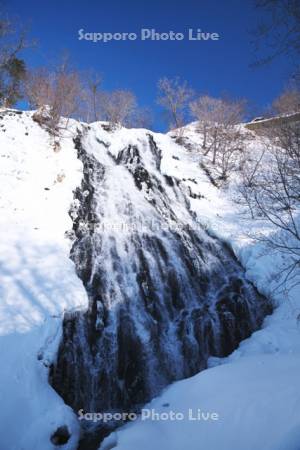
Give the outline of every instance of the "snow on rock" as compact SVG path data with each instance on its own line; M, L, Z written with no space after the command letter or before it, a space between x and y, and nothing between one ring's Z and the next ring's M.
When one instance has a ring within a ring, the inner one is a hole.
M1 392L0 450L23 450L54 449L50 438L59 426L67 426L71 436L63 449L74 449L79 433L76 416L48 384L48 372L59 344L63 311L85 307L87 303L86 294L69 258L69 243L63 234L73 225L68 213L73 196L72 190L79 184L82 176L82 167L76 156L71 131L65 134L59 152L54 152L53 143L48 133L32 120L32 112L1 110L0 115L0 231L1 235L0 250L0 346L1 368L0 374Z

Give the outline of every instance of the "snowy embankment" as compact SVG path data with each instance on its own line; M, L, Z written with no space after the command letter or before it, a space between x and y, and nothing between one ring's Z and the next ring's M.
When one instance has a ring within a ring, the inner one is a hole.
M59 426L67 425L72 435L65 449L73 449L76 445L79 429L75 415L48 384L48 368L57 350L60 338L63 311L85 306L87 301L85 291L69 258L69 244L63 233L73 225L67 213L73 198L72 190L80 183L82 175L81 163L77 159L71 136L62 140L62 149L55 153L48 133L32 120L31 113L16 114L8 111L0 111L0 231L1 235L0 250L0 346L1 368L0 373L1 393L0 450L49 450L54 448L49 439Z
M170 150L163 152L162 171L184 181L182 185L195 197L190 199L193 209L202 223L206 224L210 231L230 243L246 270L246 274L262 293L273 298L276 308L274 313L265 319L264 326L241 344L233 354L224 359L210 358L210 368L191 378L173 384L160 396L144 407L158 414L159 419L152 420L147 417L147 413L136 422L125 426L105 440L100 449L115 448L119 450L129 450L141 448L145 450L187 450L299 450L300 434L300 395L299 390L300 346L299 304L300 298L299 285L286 292L275 291L282 280L277 276L282 264L282 255L271 252L261 244L248 238L247 234L257 231L274 232L266 224L253 222L245 217L241 210L231 199L233 187L223 191L214 187L199 168L199 157L170 142L168 136L157 136L155 138L160 147ZM195 144L199 139L192 124L187 130ZM260 151L258 138L249 143L253 152ZM183 420L170 420L172 413L183 413ZM208 413L218 413L218 420L205 419ZM189 420L189 409L193 418L200 409L200 420ZM164 420L160 418L160 413L167 413Z

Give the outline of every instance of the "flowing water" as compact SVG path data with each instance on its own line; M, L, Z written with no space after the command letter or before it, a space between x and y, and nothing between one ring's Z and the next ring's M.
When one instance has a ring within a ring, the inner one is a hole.
M189 207L189 200L176 179L162 174L160 168L163 149L156 144L154 135L142 130L114 142L114 133L87 128L76 137L75 143L84 173L82 183L74 194L74 203L70 212L73 222L74 239L71 257L88 293L90 308L86 311L65 314L63 326L63 335L56 363L51 370L50 381L53 387L76 412L80 409L91 412L135 410L155 396L169 383L195 374L206 368L208 356L226 356L234 350L238 344L260 326L265 315L270 312L270 304L245 277L243 269L228 246L208 233L195 218ZM88 432L83 439L80 448L86 450L97 448L101 433L89 441Z

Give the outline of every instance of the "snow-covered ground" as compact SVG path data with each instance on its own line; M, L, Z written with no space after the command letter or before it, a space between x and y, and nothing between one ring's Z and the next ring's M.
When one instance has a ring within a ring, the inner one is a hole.
M0 379L1 385L0 450L49 450L55 448L48 439L58 426L68 425L72 437L62 449L75 450L78 439L79 428L76 416L48 384L48 367L55 356L60 338L63 311L87 307L86 293L69 258L70 241L64 235L72 226L68 211L73 198L72 190L81 183L82 167L76 155L72 138L72 126L61 141L61 151L55 152L50 137L39 125L32 121L31 113L16 114L0 112L0 298L0 354L1 360ZM231 200L232 189L220 190L213 186L199 167L199 156L174 143L170 136L152 133L162 153L162 172L181 180L182 188L202 198L190 198L191 205L201 223L206 224L210 231L228 241L245 268L247 275L264 295L271 295L278 308L265 320L263 328L241 344L233 354L222 360L211 357L210 364L211 368L189 379L175 383L145 408L154 408L156 413L173 411L185 414L184 420L140 420L121 428L102 443L101 450L115 447L120 450L152 449L165 450L299 450L300 434L300 397L298 383L300 364L299 288L293 288L287 296L274 290L281 280L273 276L281 265L281 255L271 253L245 235L263 225L252 222L243 215L240 208ZM141 131L123 129L109 134L94 123L95 134L103 140L112 142L111 152L119 149L125 135L127 139L139 139ZM218 420L188 420L188 409L218 414ZM199 138L191 125L187 131L195 141ZM255 152L260 143L254 140L251 144Z
M68 213L73 196L72 191L80 182L82 175L81 163L77 159L72 140L68 137L64 139L61 151L55 154L49 135L31 120L31 113L16 114L0 112L0 217L0 354L1 362L0 377L1 389L0 450L53 449L49 438L59 425L67 425L73 436L64 448L73 449L77 442L79 429L75 415L71 410L48 384L48 367L57 349L61 333L62 315L64 310L85 306L87 301L85 291L69 258L69 244L63 233L73 225Z
M165 391L163 395L144 407L144 418L117 431L103 442L101 449L108 449L108 443L115 444L116 449L175 450L227 450L231 449L250 450L298 450L300 434L299 417L299 407L300 395L297 389L300 365L300 359L289 355L261 354L253 356L247 356L232 364L225 364L202 372L198 375L174 384ZM182 415L172 420L171 412ZM168 418L164 418L167 412Z

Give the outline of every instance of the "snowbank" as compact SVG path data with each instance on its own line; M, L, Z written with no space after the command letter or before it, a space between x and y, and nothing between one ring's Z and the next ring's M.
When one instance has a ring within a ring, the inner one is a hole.
M74 414L48 384L49 367L56 353L60 337L63 311L86 306L87 302L85 290L75 273L73 265L69 258L69 244L63 233L73 225L67 213L73 197L72 191L81 181L81 165L77 158L70 135L63 139L61 151L55 152L49 135L32 120L31 113L17 113L6 111L0 113L0 181L1 185L0 206L0 290L1 302L0 306L1 406L2 411L0 424L1 450L53 449L50 437L60 425L67 425L72 435L64 449L73 449L78 439L78 425Z
M296 387L298 383L300 364L300 359L289 355L273 355L249 356L231 364L225 364L202 372L194 377L174 384L160 397L145 406L146 410L151 409L158 415L171 411L182 414L184 419L176 420L150 419L145 419L126 426L115 434L116 448L122 450L142 449L147 450L184 450L251 450L255 449L272 450L295 450L300 447L295 438L300 433L299 408L300 394ZM100 448L105 450L105 440ZM212 414L218 415L212 420Z

